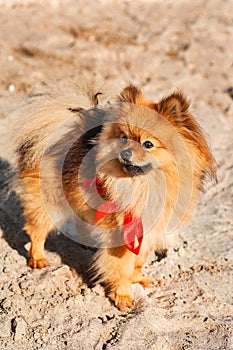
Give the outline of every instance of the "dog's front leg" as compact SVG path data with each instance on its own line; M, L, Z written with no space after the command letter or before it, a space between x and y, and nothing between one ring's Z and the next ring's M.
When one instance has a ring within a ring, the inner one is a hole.
M119 247L109 248L99 250L96 257L96 267L98 272L101 276L101 281L105 283L109 291L110 289L109 296L110 298L120 310L124 310L127 307L131 308L133 306L134 300L133 300L131 287L135 264L135 255L131 252L127 250L123 245Z

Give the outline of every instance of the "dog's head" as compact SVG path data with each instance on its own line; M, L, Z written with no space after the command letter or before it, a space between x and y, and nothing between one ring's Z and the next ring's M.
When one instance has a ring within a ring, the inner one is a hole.
M200 171L200 175L208 171L214 177L215 169L215 162L205 140L204 136L198 123L189 112L189 102L181 92L174 93L169 96L162 99L157 103L146 99L140 90L134 86L130 85L124 89L118 98L117 102L111 106L101 133L98 144L97 161L97 167L106 174L115 175L116 177L135 176L143 176L173 163L185 161L185 156L190 162L190 157L194 156L201 159Z

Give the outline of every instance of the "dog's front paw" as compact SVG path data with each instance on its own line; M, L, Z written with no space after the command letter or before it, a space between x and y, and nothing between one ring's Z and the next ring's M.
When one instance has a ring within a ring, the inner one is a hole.
M34 268L39 268L39 269L49 266L49 262L44 258L40 259L35 259L32 257L30 257L28 264L29 267Z
M144 287L151 287L153 285L154 279L151 277L145 277L142 273L141 268L136 268L132 277L132 283L138 283L142 285Z
M122 311L126 309L127 308L132 308L134 304L134 302L133 298L129 295L121 295L117 293L113 293L110 295L110 299L115 303L116 307Z
M139 278L138 282L137 280L134 282L132 283L138 283L142 285L143 287L148 288L152 286L154 281L153 278L149 277L146 277L142 276L140 280Z

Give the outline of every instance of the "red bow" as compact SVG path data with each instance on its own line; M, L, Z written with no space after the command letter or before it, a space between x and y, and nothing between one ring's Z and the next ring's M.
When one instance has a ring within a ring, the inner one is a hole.
M134 219L131 213L127 213L124 217L124 224L123 239L125 247L132 252L137 255L139 254L142 243L143 237L143 230L142 221L139 219ZM95 222L97 222L109 214L115 212L119 210L119 206L115 203L111 201L105 201L104 203L98 206L96 213ZM81 186L85 189L89 187L90 189L99 193L103 193L105 190L102 182L96 178L84 180Z

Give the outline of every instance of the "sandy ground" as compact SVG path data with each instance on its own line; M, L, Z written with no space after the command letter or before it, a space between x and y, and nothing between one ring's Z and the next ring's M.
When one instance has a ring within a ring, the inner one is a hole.
M231 16L233 5L232 0L162 1L46 1L6 1L0 1L0 179L1 192L0 213L0 349L80 349L115 349L216 350L233 349L232 318L232 308L233 196L233 156L232 73L233 21ZM22 231L22 211L14 195L4 199L5 170L11 162L6 141L10 125L9 113L18 106L19 98L52 81L64 81L68 79L84 82L91 81L101 89L118 92L125 83L132 81L142 87L148 96L155 100L176 88L182 88L192 100L192 109L207 133L219 166L217 186L209 183L190 224L180 232L168 253L168 257L159 261L152 255L144 271L155 279L154 286L146 291L135 285L136 304L133 311L121 313L105 298L103 288L99 285L88 287L85 278L85 270L90 252L62 235L54 235L49 238L46 247L51 266L45 269L32 271L26 265L29 238Z

